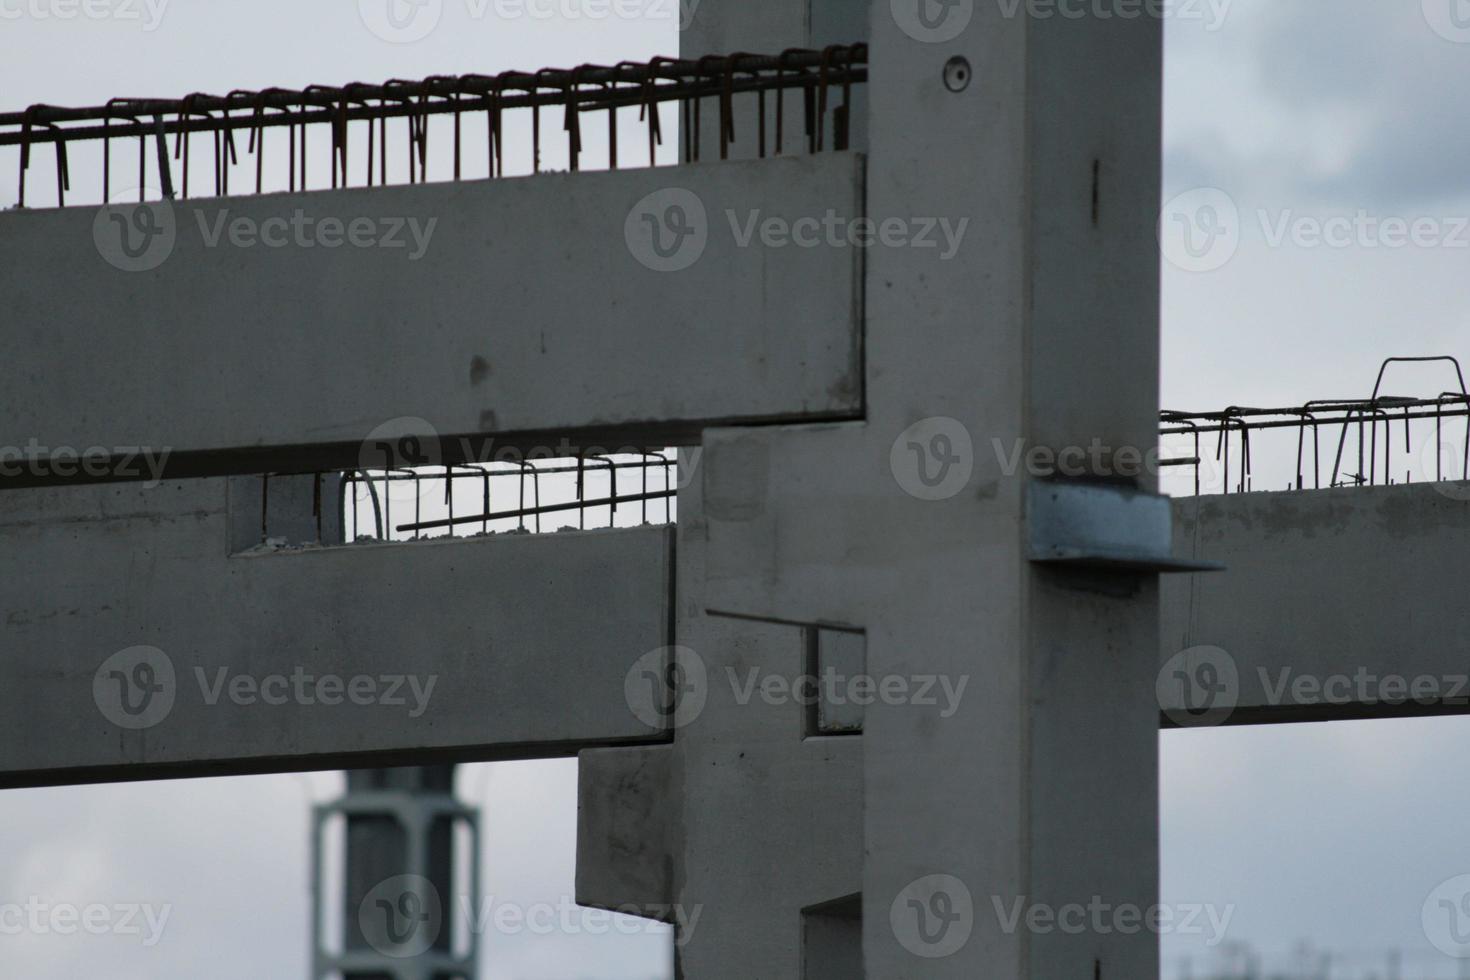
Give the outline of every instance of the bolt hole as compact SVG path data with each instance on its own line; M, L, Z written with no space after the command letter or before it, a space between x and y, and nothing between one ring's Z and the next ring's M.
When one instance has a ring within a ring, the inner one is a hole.
M968 60L961 56L957 56L950 59L946 64L944 70L944 81L946 88L953 92L961 92L967 88L971 80L972 70Z

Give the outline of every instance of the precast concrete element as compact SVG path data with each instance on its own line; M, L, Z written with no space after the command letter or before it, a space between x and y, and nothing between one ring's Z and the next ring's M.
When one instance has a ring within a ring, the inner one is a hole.
M863 940L867 977L1149 977L1158 971L1155 936L1030 930L1030 906L1058 907L1094 899L1145 909L1157 903L1156 753L1157 585L1150 573L1041 567L1028 561L1027 475L1006 463L1018 447L1150 447L1156 441L1158 340L1156 241L1162 30L1157 19L1043 20L964 3L969 22L938 40L899 3L873 3L868 213L876 222L947 220L969 230L954 253L897 242L877 244L868 255L865 333L867 412L862 423L709 430L702 463L708 611L735 620L862 630L874 681L970 683L952 714L912 700L879 700L866 708L862 738L864 813ZM1128 384L1105 364L1126 365Z
M810 638L802 627L708 616L704 600L705 524L701 484L696 482L679 493L677 640L698 661L699 690L690 693L700 710L680 713L672 745L586 751L581 756L577 901L601 907L643 906L649 916L676 923L680 976L801 977L804 959L850 960L857 931L849 915L845 928L828 928L830 916L811 923L808 909L823 909L860 891L862 866L862 737L810 737L802 680L810 669Z
M1466 651L1463 555L1470 546L1470 484L1445 483L1187 498L1175 501L1177 555L1227 563L1226 573L1169 578L1162 589L1161 692L1168 722L1188 725L1316 720L1470 711L1470 659Z
M166 454L167 477L300 472L456 462L502 446L571 456L577 448L651 447L695 442L709 423L856 416L861 406L859 331L862 249L815 247L746 230L775 220L788 229L831 212L848 221L861 217L862 159L855 154L824 154L758 162L175 202L149 225L168 228L167 253L150 269L116 268L98 242L116 231L105 219L127 215L88 207L0 214L0 283L12 328L0 335L0 381L11 406L0 434L0 483L14 486L94 480L75 463L77 452L124 456L135 446Z
M635 716L624 691L629 664L670 642L671 531L653 528L276 550L267 547L232 556L225 480L161 484L36 489L0 493L0 603L7 624L0 658L7 680L0 691L0 783L18 785L377 765L440 760L570 755L587 746L663 741L668 732Z

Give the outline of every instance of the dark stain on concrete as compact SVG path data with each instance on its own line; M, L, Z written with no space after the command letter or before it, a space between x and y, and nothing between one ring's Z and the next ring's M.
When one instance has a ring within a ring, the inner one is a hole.
M492 369L489 361L478 355L472 359L470 367L470 382L472 386L479 386L491 375Z

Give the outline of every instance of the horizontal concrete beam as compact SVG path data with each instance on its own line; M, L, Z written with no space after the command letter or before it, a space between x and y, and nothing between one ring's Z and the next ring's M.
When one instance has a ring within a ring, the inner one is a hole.
M1163 663L1159 692L1167 707L1166 724L1210 724L1324 720L1470 711L1470 615L1465 611L1463 566L1470 546L1470 485L1449 483L1203 497L1175 501L1177 556L1224 562L1227 572L1171 577L1161 580ZM1186 693L1192 697L1193 714L1183 711Z
M0 786L567 755L592 746L651 743L668 738L633 714L624 685L630 669L646 654L670 643L671 531L655 528L280 551L230 557L225 482L210 481L15 491L0 496Z
M80 467L68 454L96 449L119 458L140 447L154 454L131 462L132 477L157 476L145 463L167 451L167 478L383 466L384 445L401 451L394 463L452 462L502 449L692 445L710 424L856 417L862 410L860 351L862 248L842 246L802 247L813 220L862 217L863 157L830 154L630 171L175 202L171 205L8 212L0 216L0 287L13 328L0 332L0 383L10 409L0 427L0 484L35 485L123 478L120 459Z

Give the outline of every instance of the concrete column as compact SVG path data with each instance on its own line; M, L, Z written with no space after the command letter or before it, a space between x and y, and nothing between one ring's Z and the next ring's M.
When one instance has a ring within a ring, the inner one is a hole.
M1078 464L1070 478L1105 488L1153 489L1151 478L1128 471L1126 459L1154 445L1158 372L1156 215L1159 166L1162 28L1157 19L1034 19L1001 5L872 5L873 73L866 214L898 232L867 251L865 422L705 432L706 608L731 617L864 630L869 672L878 683L942 681L965 692L949 715L912 697L868 707L863 738L865 849L862 926L868 977L1135 978L1158 975L1157 937L1126 925L1157 902L1156 753L1157 585L1154 574L1045 566L1030 561L1028 500L1056 471L1011 464L1014 454L1040 447ZM1080 907L1088 916L1081 932L1046 924Z

